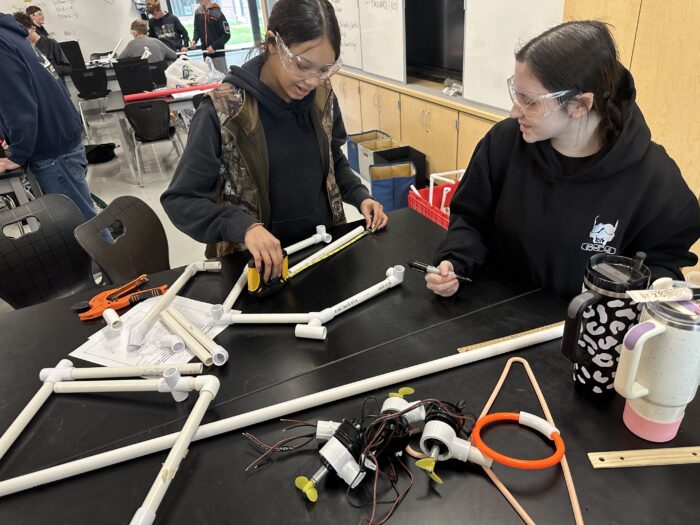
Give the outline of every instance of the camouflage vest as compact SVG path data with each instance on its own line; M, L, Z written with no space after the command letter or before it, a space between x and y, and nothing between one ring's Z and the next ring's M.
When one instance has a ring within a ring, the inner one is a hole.
M220 184L219 202L220 206L237 205L269 228L270 214L269 187L269 167L267 143L259 116L258 104L256 99L227 81L207 95L214 104L221 128L222 152L222 163L219 170ZM326 152L322 157L327 168L326 179L326 188L334 226L346 223L341 194L336 183L331 145L334 116L334 95L329 81L325 81L316 88L315 102L311 107L311 116L321 152ZM245 244L226 241L207 245L206 254L207 258L218 257L245 249Z

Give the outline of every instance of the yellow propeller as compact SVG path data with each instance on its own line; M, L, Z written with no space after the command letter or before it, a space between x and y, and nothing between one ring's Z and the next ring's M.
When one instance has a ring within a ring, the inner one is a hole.
M443 480L434 472L434 470L437 460L431 457L427 457L419 460L416 462L416 466L421 469L425 470L433 481L438 484L442 484Z
M304 476L300 476L295 479L295 487L305 494L309 501L316 502L318 498L318 494L317 490L313 481Z
M397 391L399 392L393 392L389 393L388 397L390 397L397 398L395 397L404 398L404 395L405 396L413 394L415 391L413 388L409 387L402 387Z

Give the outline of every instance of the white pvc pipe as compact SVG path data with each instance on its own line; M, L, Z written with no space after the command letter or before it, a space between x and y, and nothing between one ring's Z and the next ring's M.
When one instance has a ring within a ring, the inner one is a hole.
M118 392L137 392L158 391L159 379L145 379L135 380L117 380L111 381L107 380L87 381L77 381L59 382L53 384L53 391L58 394L77 393Z
M158 508L187 451L192 438L197 430L206 411L219 390L219 380L213 376L199 376L197 380L197 388L200 392L199 397L178 436L151 488L148 493L142 505L137 511L131 524L142 523L140 520L144 513L154 518Z
M133 352L138 350L143 343L146 335L162 310L169 306L179 292L189 280L193 276L200 271L219 271L222 264L218 261L201 261L188 265L180 276L168 289L160 298L139 324L132 329L129 339L129 350Z
M71 372L71 377L76 380L87 379L115 378L126 377L153 376L161 376L168 368L176 368L181 375L194 375L202 373L203 369L202 363L190 363L186 364L173 364L127 367L107 367L73 368Z
M433 203L433 191L435 184L435 179L446 183L452 183L456 181L447 177L451 175L460 174L460 177L456 180L460 181L464 173L464 170L454 170L451 171L436 173L429 175L429 203L432 207Z
M283 313L261 314L246 314L235 312L231 312L221 320L229 324L289 324L308 323L310 319L309 313Z
M50 382L45 382L39 389L22 411L4 433L0 439L0 457L1 459L15 441L53 392L53 387L54 383Z
M213 363L213 358L199 342L183 327L174 319L170 313L167 310L160 313L161 319L168 329L183 340L188 348L204 365L209 366Z
M227 351L220 345L214 342L212 338L205 334L200 328L195 325L183 314L173 307L167 309L167 312L200 343L211 356L214 364L220 367L228 361L229 355Z
M359 293L337 304L331 308L334 317L382 293L387 290L396 286L402 283L405 272L404 266L398 265L388 269L386 273L387 278L382 281Z
M315 262L325 257L329 253L358 236L364 233L365 229L363 226L358 226L357 228L329 244L295 265L288 271L290 277L297 273L299 273L313 262Z
M332 239L331 235L327 233L324 225L320 225L316 227L316 234L315 234L308 238L298 242L284 249L288 256L308 247L317 244L321 242L330 243Z
M562 337L563 324L544 330L492 344L466 352L456 354L351 383L200 426L192 441L205 439L336 401L461 366ZM172 446L178 434L171 434L52 467L0 482L0 496L4 496L108 466L165 450Z
M222 305L223 311L215 307L219 306L215 304L212 308L212 314L215 319L220 318L220 313L226 313L230 311L240 295L246 287L247 283L248 267L245 265L241 274L227 297ZM220 312L218 316L216 312Z

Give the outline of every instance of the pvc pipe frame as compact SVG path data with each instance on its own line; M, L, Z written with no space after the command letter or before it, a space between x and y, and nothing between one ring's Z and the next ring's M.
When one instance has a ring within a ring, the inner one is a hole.
M222 314L230 312L237 299L246 287L247 283L248 268L245 266L240 276L236 282L222 305L214 305L212 308L212 315L215 320L221 319ZM288 256L303 249L321 242L329 243L332 239L331 235L327 233L325 226L321 225L316 226L316 233L308 238L290 246L284 249Z
M402 283L405 271L403 266L398 265L388 269L386 273L387 278L367 289L331 307L319 312L280 314L246 314L235 312L231 312L220 320L230 324L296 324L295 333L297 337L317 339L325 339L327 331L323 325L344 312Z
M63 382L82 379L103 378L136 377L146 375L162 375L167 368L176 368L181 375L200 374L203 368L201 364L171 365L164 366L160 365L153 366L106 368L108 367L74 368L71 361L63 359L53 368L42 369L39 374L43 384L38 391L0 438L0 459L2 458L46 401L54 390L54 385Z
M194 274L203 271L210 271L208 272L220 271L221 267L220 261L201 261L188 265L180 276L168 289L160 298L154 306L146 315L139 325L135 326L132 330L129 337L129 351L137 351L141 346L146 335L160 313L170 305L178 293Z
M460 353L354 382L200 426L191 441L196 441L223 434L291 414L375 390L451 369L562 337L563 325L558 325L545 330L535 332L511 339L491 344L468 352ZM0 482L0 497L119 463L165 450L172 446L177 438L177 434L170 434L110 451L73 461Z

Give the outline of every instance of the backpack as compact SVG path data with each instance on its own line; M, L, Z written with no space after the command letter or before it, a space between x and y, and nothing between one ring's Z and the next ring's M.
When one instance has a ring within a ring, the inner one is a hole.
M106 143L104 144L85 145L85 151L87 160L89 164L95 164L107 162L115 158L115 148L117 147L115 143Z

